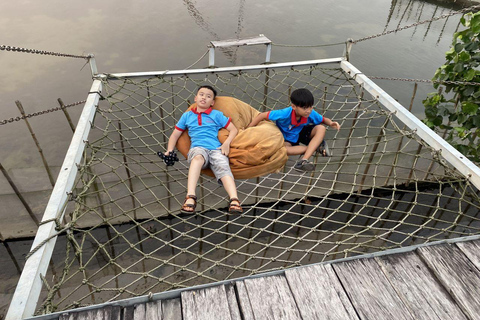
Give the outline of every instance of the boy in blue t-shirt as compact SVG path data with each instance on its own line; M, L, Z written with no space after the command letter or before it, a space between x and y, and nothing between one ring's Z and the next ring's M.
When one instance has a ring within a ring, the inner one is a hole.
M182 115L169 139L167 148L166 157L173 151L182 132L188 129L188 134L191 140L191 145L188 155L188 161L190 165L188 174L187 191L187 195L181 209L185 213L194 213L196 205L196 187L202 169L209 167L213 172L217 180L222 183L230 198L229 213L242 213L243 211L237 195L237 191L234 179L229 164L228 155L230 151L230 144L237 134L238 130L231 121L231 119L226 117L221 111L211 109L215 102L216 90L210 86L204 85L199 88L195 97L196 106ZM222 145L218 138L218 132L221 128L226 128L229 132L229 136Z
M291 106L283 109L266 112L261 113L255 117L249 125L249 127L256 126L260 121L268 119L274 121L284 136L285 144L287 151L287 155L299 155L304 154L302 158L295 163L294 168L298 170L310 171L314 170L314 164L308 160L317 149L323 156L329 156L331 155L324 140L326 129L322 124L329 126L340 131L340 124L325 117L313 110L314 99L313 95L308 89L302 88L293 91L290 97L291 102Z

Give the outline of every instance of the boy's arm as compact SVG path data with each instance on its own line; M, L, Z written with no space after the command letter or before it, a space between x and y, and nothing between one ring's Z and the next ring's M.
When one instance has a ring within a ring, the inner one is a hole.
M230 123L226 128L229 132L228 138L227 138L221 146L220 149L222 153L222 154L227 155L229 154L230 148L230 144L233 139L234 139L238 132L238 130L231 121Z
M250 127L256 126L257 124L263 120L268 119L268 112L262 112L257 115L247 127L247 128Z
M175 128L170 137L168 143L167 150L164 154L168 156L170 152L174 150L177 142L182 133L183 132Z
M339 123L335 121L332 121L331 119L324 117L323 119L323 123L326 125L331 127L337 130L340 130L340 126L341 127Z

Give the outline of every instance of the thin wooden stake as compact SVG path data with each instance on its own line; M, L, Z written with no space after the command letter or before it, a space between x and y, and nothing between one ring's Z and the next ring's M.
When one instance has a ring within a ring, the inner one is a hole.
M62 109L72 130L73 133L75 131L75 127L67 110L61 98L58 98L57 100L60 105Z
M2 237L2 241L11 259L14 264L18 274L20 275L22 273L22 269L16 259L10 247L7 242L3 240L3 238Z
M8 173L1 163L0 164L0 170L3 174L14 191L17 196L24 206L30 216L38 228L39 225L39 221L38 220L31 209L26 201L23 197L11 178L8 174Z
M387 186L394 169L396 167L400 151L403 143L404 138L403 134L400 139L397 147L397 151L395 155L394 165L391 167L384 185ZM418 83L415 82L414 87L413 93L411 99L410 105L408 110L411 112L416 94L418 86ZM412 173L414 170L413 166L412 168L408 180L410 180ZM403 130L405 130L407 125L403 125ZM406 184L410 183L407 180Z
M20 101L15 101L15 102L19 110L22 115L34 141L41 156L43 163L48 175L52 187L54 187L55 183L55 181L49 167L45 157L38 141L26 117L25 118L26 115L23 107Z

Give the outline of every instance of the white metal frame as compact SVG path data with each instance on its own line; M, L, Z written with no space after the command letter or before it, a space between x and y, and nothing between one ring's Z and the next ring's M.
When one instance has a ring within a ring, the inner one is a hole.
M86 142L100 97L100 93L102 89L102 83L98 80L94 80L86 102L56 182L43 216L42 221L37 231L31 250L37 250L27 259L11 302L6 316L6 320L18 320L33 316L39 298L42 286L40 275L45 275L48 267L57 238L55 228L56 226L55 219L62 220L66 203L68 199L68 194L72 189L78 169L77 166L80 163Z
M55 222L49 220L63 217L68 194L71 190L77 173L77 165L81 159L85 144L100 96L102 85L100 80L94 80L93 84L59 175L46 209L42 221L50 221L40 226L31 249L38 249L29 258L26 263L15 292L5 320L17 320L32 316L34 312L41 290L40 274L45 275L52 254L56 239L55 232ZM333 58L331 59L324 59L265 65L258 65L209 69L145 72L108 74L109 78L143 77L188 74L213 73L265 69L317 64L339 63L342 69L361 85L382 104L391 111L420 137L435 149L441 152L442 156L460 172L470 179L475 186L480 190L480 169L463 155L430 129L423 123L344 58ZM102 78L108 76L99 73L95 78ZM40 245L45 241L45 245Z
M157 71L125 73L118 73L100 74L96 77L102 78L103 77L107 77L111 79L130 77L149 77L162 76L203 74L213 74L227 72L247 71L263 69L269 69L285 67L292 67L306 65L324 64L333 63L339 63L345 59L341 57L339 58L319 59L302 61L279 63L274 63L266 65L254 65L244 66L224 67L212 69L208 68L197 69L179 70Z

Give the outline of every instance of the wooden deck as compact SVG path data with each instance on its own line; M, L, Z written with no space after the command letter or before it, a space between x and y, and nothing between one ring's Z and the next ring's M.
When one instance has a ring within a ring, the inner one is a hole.
M176 320L225 319L240 320L257 319L403 319L480 319L480 241L478 237L451 242L445 242L370 255L297 268L265 275L256 276L173 292L153 295L148 302L126 304L127 300L46 316L50 319L72 320L77 319L170 319Z

